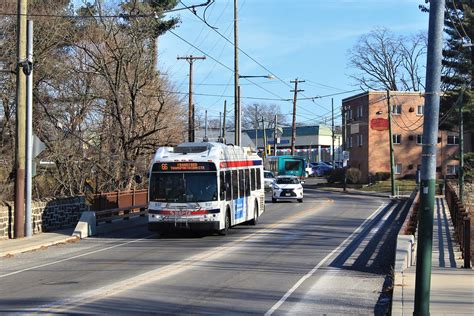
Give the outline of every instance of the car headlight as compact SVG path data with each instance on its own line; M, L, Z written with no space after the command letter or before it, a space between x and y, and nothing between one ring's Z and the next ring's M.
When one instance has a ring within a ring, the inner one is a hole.
M280 189L280 187L278 185L274 184L273 185L273 189L277 189L276 190Z

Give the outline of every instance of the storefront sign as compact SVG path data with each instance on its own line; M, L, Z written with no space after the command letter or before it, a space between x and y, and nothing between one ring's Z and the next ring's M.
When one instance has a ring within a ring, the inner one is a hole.
M384 131L389 129L389 123L388 119L382 118L375 118L370 121L370 125L371 129L379 131Z

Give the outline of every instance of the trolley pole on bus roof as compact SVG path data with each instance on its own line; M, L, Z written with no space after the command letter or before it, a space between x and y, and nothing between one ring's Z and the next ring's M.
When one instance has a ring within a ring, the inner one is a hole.
M436 172L436 157L439 117L440 88L441 80L441 69L443 38L444 16L445 0L430 1L426 78L424 123L423 134L421 174L420 195L419 228L417 246L416 279L415 290L414 315L430 315L430 298L431 263L432 257L433 219L435 196Z

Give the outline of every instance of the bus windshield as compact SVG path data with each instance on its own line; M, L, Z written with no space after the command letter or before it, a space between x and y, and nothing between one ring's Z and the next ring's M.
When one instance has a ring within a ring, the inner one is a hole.
M163 202L176 202L181 203L194 202L217 201L217 177L215 172L210 172L208 173L152 173L150 180L150 201Z

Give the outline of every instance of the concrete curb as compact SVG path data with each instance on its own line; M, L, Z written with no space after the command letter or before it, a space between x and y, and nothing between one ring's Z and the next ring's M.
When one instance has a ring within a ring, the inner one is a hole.
M410 267L416 263L416 251L415 236L411 235L405 235L403 231L406 225L403 224L397 236L396 249L393 276L393 285L392 302L391 315L403 315L404 289L407 281L404 277L404 270ZM407 214L405 221L409 220L413 210L417 196L417 191L415 189L406 203L411 203L410 208Z
M56 239L26 246L20 247L16 249L12 249L5 251L0 252L0 257L7 257L26 252L34 251L53 246L79 240L80 239L76 236L68 236L60 239Z

